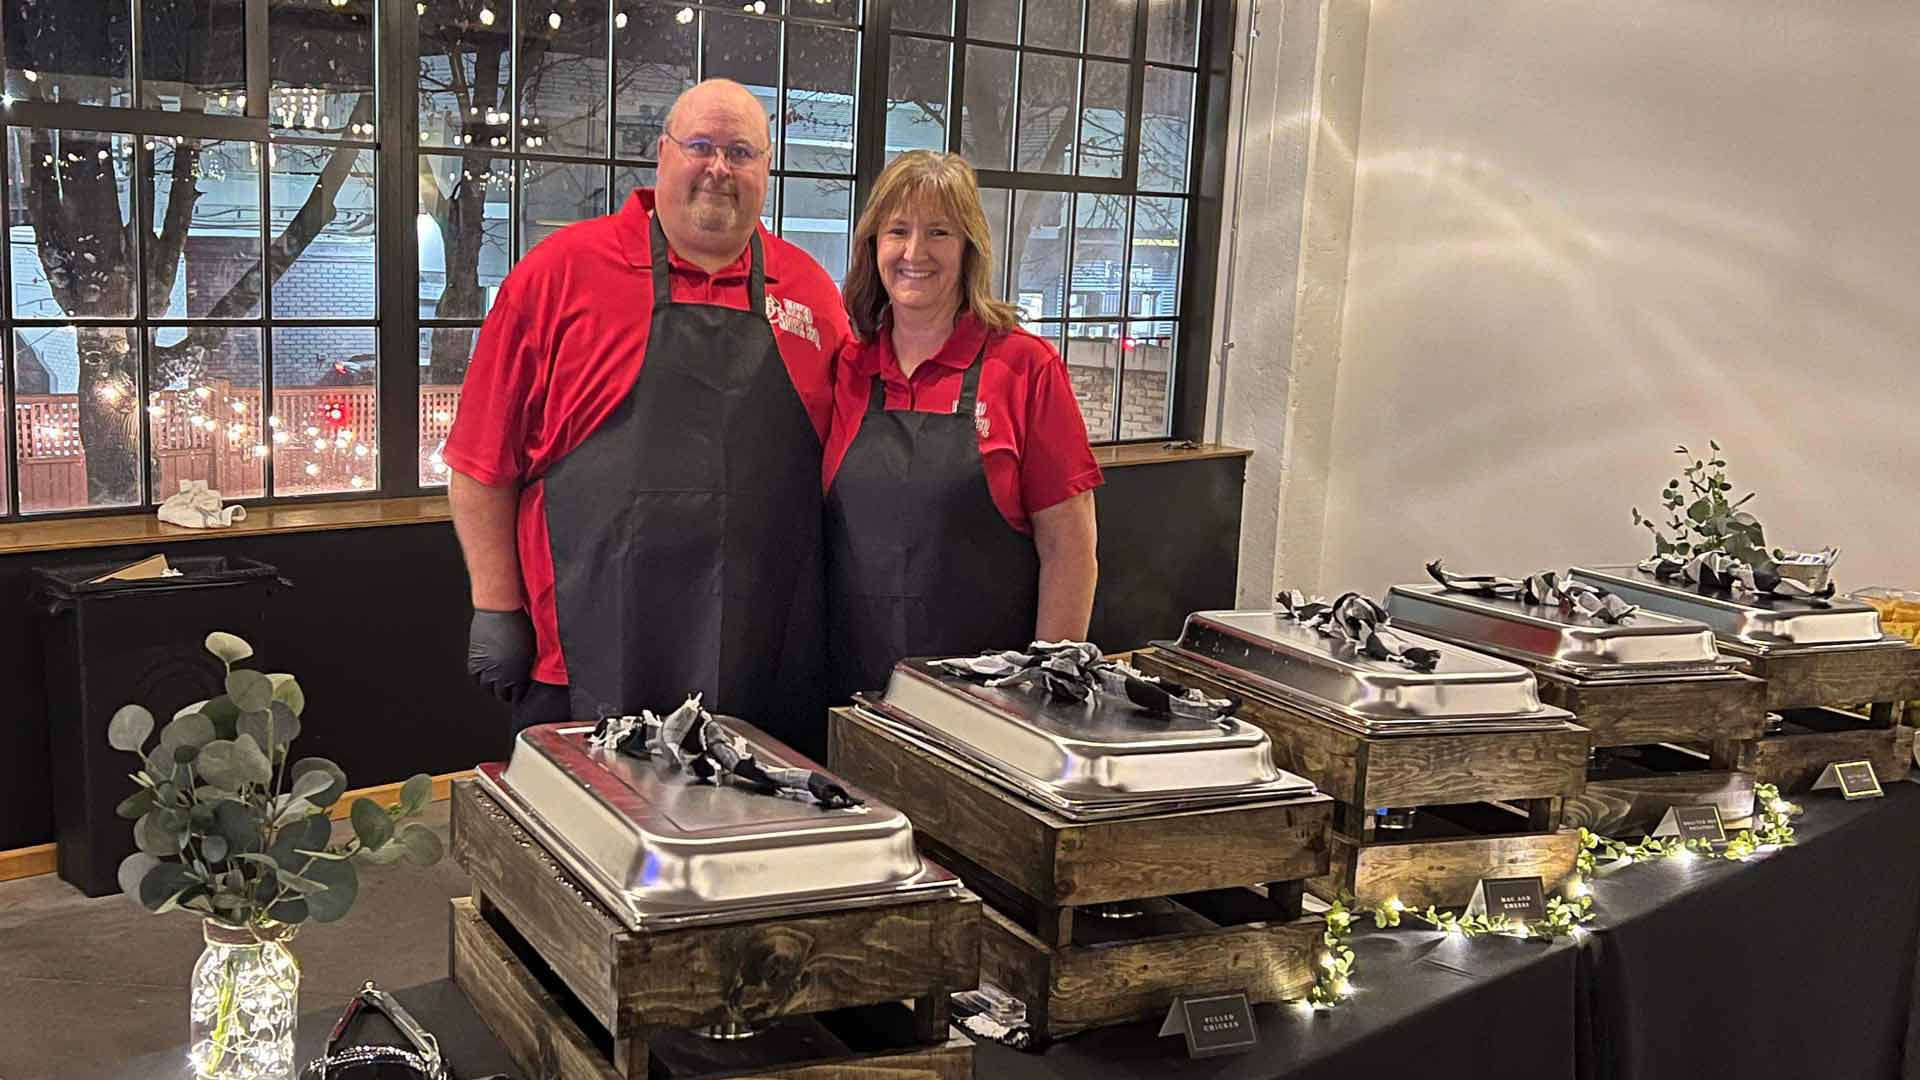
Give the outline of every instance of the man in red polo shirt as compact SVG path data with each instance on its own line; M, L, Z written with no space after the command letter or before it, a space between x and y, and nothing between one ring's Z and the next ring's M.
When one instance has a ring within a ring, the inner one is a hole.
M767 118L757 100L738 83L714 79L688 90L675 104L658 145L658 187L633 193L620 213L565 228L524 256L504 283L481 333L444 455L452 470L453 515L473 584L469 671L514 709L515 727L676 707L690 690L703 692L708 708L745 718L813 753L823 749L820 456L832 409L831 358L849 331L835 285L811 256L760 227L771 150Z

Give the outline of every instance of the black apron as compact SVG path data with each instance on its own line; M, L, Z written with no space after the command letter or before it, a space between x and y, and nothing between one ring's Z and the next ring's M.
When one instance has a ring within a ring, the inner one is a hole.
M1031 642L1037 616L1039 561L1033 540L1010 526L994 502L983 465L975 424L977 391L985 345L966 371L955 411L949 414L886 410L883 380L875 376L863 421L838 470L826 500L829 683L833 702L845 701L854 691L882 689L895 662L907 656L967 656L984 650L1023 648Z
M778 350L766 313L763 251L757 232L750 241L749 309L672 302L665 236L655 218L650 231L653 307L646 355L634 385L622 403L582 444L553 466L542 480L555 574L558 623L575 719L676 709L690 690L703 691L708 709L748 720L812 756L823 750L825 721L819 438Z

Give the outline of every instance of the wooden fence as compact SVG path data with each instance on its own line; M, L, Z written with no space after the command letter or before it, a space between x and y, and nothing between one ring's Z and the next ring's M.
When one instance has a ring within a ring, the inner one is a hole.
M372 386L276 388L274 420L262 430L261 389L216 380L192 391L158 391L149 404L155 500L178 491L182 480L205 480L227 498L258 497L264 493L264 463L269 453L274 461L276 494L291 495L373 489L377 478L377 389ZM15 440L22 508L30 513L87 506L85 449L80 438L78 397L70 395L21 395L15 400ZM460 393L458 386L420 387L420 458L425 478L436 477L431 460L449 431Z

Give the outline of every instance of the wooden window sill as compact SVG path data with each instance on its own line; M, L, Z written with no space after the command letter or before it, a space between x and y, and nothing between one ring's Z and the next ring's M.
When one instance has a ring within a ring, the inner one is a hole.
M7 554L238 537L264 533L314 532L391 525L425 524L451 520L448 499L443 495L360 500L307 505L289 504L249 507L246 519L228 528L192 529L161 523L153 513L20 522L0 526L0 555Z
M1253 454L1251 450L1213 443L1198 444L1190 448L1172 448L1183 444L1168 442L1149 442L1098 446L1094 447L1095 460L1104 469L1149 464L1155 464L1229 457L1247 457Z

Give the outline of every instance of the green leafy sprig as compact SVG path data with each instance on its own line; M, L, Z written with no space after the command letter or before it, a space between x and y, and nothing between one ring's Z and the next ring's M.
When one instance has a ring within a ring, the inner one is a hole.
M1682 444L1673 452L1689 460L1680 477L1671 478L1659 497L1669 516L1663 524L1633 508L1633 524L1647 528L1654 542L1655 554L1682 559L1718 550L1757 567L1784 556L1766 551L1762 524L1751 514L1740 509L1756 496L1751 491L1732 502L1728 497L1734 489L1725 472L1727 463L1718 444L1710 439L1711 457L1699 457Z
M432 779L423 773L402 785L398 805L387 808L363 796L349 810L354 835L342 844L332 844L329 810L347 790L347 776L334 762L317 756L291 760L290 745L299 734L307 701L296 679L290 674L266 674L236 665L254 655L251 645L235 635L217 632L206 638L206 649L225 665L224 694L183 708L154 737L155 719L147 708L133 703L118 710L109 723L109 745L142 758L142 767L130 775L139 789L116 807L119 816L132 821L138 851L123 861L117 874L123 891L154 914L183 909L262 936L305 921L328 922L344 917L358 896L357 862L433 864L445 854L441 839L425 825L410 821L432 801Z

